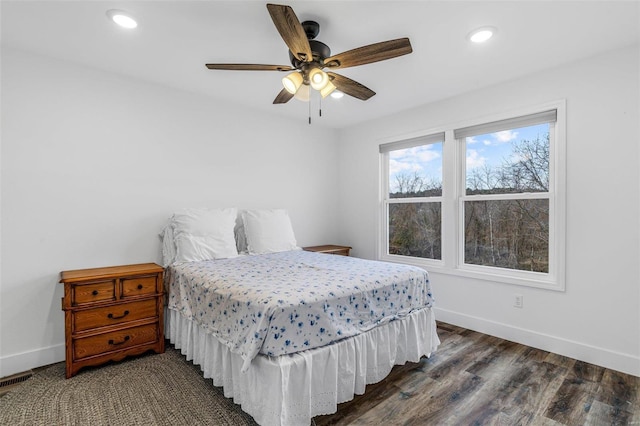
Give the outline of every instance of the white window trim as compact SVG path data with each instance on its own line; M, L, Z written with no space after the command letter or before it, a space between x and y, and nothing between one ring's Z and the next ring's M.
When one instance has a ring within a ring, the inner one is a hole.
M440 250L444 259L444 232L443 227L446 219L442 216L445 198L444 181L442 196L428 197L389 198L389 167L388 157L389 151L403 149L408 147L425 145L442 141L444 151L444 142L442 138L444 131L440 129L433 130L423 131L382 141L380 145L380 161L381 179L380 192L381 208L379 212L378 240L377 249L378 259L393 262L412 264L417 260L419 266L442 267L443 263L442 259L417 258L408 256L388 254L389 247L388 234L388 226L389 222L388 209L388 204L440 202L441 206L441 242L443 246ZM413 142L418 140L424 143L418 144Z
M445 139L443 146L443 197L429 197L430 201L441 201L442 217L442 260L426 259L388 254L388 164L387 153L380 153L380 181L378 235L377 251L379 260L409 264L422 267L432 272L521 286L525 286L558 291L565 291L566 224L566 100L552 102L445 126L444 127L383 140L379 144L398 142L409 139L445 132ZM550 141L550 193L495 194L495 199L548 198L550 208L549 247L550 273L542 273L468 264L463 264L464 236L460 225L463 200L472 200L473 196L462 197L466 179L465 168L460 166L466 160L464 143L460 143L455 139L453 130L542 112L551 109L556 109L557 115L553 140ZM414 202L421 199L408 199L404 202Z

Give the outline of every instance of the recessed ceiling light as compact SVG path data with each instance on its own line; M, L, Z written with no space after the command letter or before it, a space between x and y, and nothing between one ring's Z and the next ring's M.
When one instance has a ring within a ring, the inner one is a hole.
M468 35L468 39L472 42L477 43L481 43L485 42L491 38L495 33L496 29L492 27L482 27L471 31Z
M137 27L137 22L127 13L121 10L112 9L107 11L107 16L114 22L118 25L125 28L132 29Z
M335 99L339 99L343 97L344 95L344 93L340 91L336 90L332 92L330 96Z

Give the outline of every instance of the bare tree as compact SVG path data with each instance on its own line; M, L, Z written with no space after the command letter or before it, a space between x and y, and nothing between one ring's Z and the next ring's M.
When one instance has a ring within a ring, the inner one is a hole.
M505 187L510 187L520 192L547 192L549 188L549 135L548 133L542 137L538 136L536 139L516 141L513 145L513 155L518 159L515 162L511 159L503 159L502 170L503 182L500 183Z
M395 187L396 191L394 192L395 198L400 198L413 197L425 190L425 178L421 177L416 171L412 174L408 173L400 173L395 175Z

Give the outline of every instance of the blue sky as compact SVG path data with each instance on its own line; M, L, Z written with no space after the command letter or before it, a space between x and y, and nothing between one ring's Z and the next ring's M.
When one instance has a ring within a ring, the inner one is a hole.
M525 140L532 140L538 137L543 138L549 131L549 126L547 123L538 125L475 136L467 138L466 166L468 171L478 167L490 166L493 167L500 166L504 160L517 161L512 152L512 143L516 141Z
M533 126L474 136L467 138L466 160L467 172L479 167L489 166L494 167L500 166L504 160L517 161L512 151L512 142L524 139L529 140L545 136L549 131L549 124L542 124ZM389 155L389 162L390 192L395 192L395 176L403 173L411 175L415 173L429 181L442 182L442 142L420 146L401 150L391 151Z

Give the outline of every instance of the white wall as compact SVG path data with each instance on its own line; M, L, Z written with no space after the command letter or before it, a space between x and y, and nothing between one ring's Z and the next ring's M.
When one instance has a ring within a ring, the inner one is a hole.
M640 277L638 268L640 232L639 227L639 116L640 74L638 45L563 67L425 106L397 115L347 129L340 134L340 180L341 242L354 246L353 255L375 259L378 230L377 215L379 208L379 162L378 145L382 139L498 114L561 99L567 99L567 210L566 291L560 292L516 286L435 273L431 273L438 319L640 376ZM524 294L524 309L512 308L514 293Z
M336 132L315 126L310 133L307 121L291 121L229 105L194 94L174 90L22 52L2 48L1 243L0 328L0 377L64 359L64 319L61 309L62 285L58 283L60 270L135 263L161 261L159 233L170 213L182 207L211 207L268 208L280 207L289 209L299 245L333 243L337 238L336 212L337 164Z

